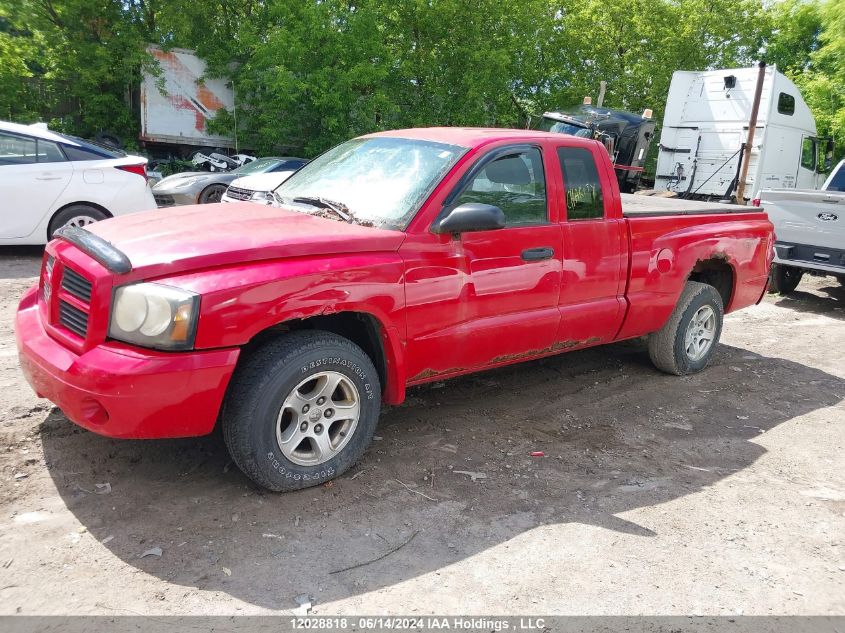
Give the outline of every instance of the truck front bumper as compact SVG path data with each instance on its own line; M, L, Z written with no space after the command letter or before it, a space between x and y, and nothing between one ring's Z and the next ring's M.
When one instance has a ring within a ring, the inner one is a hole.
M51 401L73 422L97 434L123 438L173 438L205 435L213 430L226 389L239 355L239 348L206 351L167 353L110 343L99 345L79 355L49 337L42 323L36 298L37 288L32 288L23 295L16 317L16 336L20 362L25 377L38 395Z

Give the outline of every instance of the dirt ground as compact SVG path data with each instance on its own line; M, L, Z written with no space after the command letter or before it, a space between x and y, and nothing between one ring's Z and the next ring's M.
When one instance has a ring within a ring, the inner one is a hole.
M330 485L282 496L259 491L230 463L219 436L181 441L114 441L78 429L45 401L36 399L18 370L12 323L18 296L36 278L39 249L2 249L0 263L0 614L232 614L289 613L300 594L312 597L314 614L845 614L845 290L831 278L805 279L791 298L769 296L762 305L728 316L721 346L711 367L699 375L678 379L653 370L641 342L619 344L538 361L412 390L405 405L383 412L376 441L357 467ZM399 547L381 560L345 571L339 570L375 559ZM157 547L162 555L141 555Z

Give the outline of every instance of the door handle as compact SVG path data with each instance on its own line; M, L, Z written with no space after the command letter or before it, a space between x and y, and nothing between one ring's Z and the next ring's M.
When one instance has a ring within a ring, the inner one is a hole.
M61 176L52 176L47 175L43 176L36 176L35 180L43 180L41 181L50 180L57 180L61 179Z
M522 251L521 258L525 261L537 261L549 259L554 256L554 249L550 247L539 247L535 248L530 248Z

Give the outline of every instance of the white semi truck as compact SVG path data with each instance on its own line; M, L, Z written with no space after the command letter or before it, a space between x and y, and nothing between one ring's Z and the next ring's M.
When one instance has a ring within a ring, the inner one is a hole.
M814 118L796 86L773 66L765 67L754 138L750 152L746 146L759 72L758 68L730 69L694 72L677 70L673 75L660 137L654 189L658 192L669 192L685 198L728 200L736 196L741 172L741 160L750 159L742 202L756 198L759 190L774 188L816 189L824 182L833 148L832 141L818 138Z

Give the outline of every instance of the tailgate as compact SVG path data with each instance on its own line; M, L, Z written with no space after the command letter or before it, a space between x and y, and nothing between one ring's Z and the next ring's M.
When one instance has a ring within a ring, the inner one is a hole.
M795 190L780 191L761 192L761 201L774 225L777 242L815 247L823 251L837 251L841 253L845 248L845 193ZM796 253L787 259L799 259L827 263L827 257L816 258L813 253L804 253L802 249L801 257ZM779 251L779 258L785 258Z

